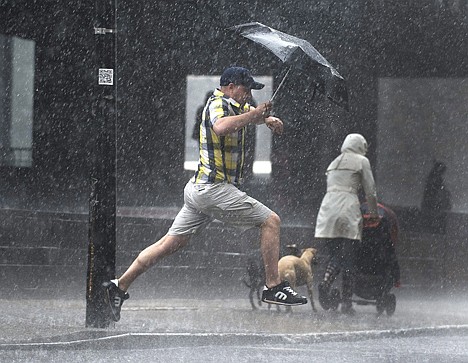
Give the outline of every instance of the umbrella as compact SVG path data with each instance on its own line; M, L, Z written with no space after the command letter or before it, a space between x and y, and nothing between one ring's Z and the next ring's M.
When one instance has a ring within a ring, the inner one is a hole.
M280 59L288 67L280 83L272 97L272 101L293 67L301 70L310 75L314 84L314 96L316 90L324 94L333 102L348 110L348 97L346 83L344 79L337 71L308 41L285 33L274 29L258 22L252 22L231 27L230 29L268 49Z

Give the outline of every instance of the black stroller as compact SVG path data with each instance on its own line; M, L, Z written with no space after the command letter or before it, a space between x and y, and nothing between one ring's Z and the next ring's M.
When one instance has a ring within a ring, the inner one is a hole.
M390 292L393 286L399 287L400 283L400 270L395 250L395 245L398 239L398 222L394 212L382 204L378 204L378 213L381 218L378 223L372 223L369 219L367 203L363 203L360 208L364 218L364 222L362 240L359 246L355 252L355 278L353 294L360 299L352 299L352 302L358 305L375 305L380 316L385 310L389 317L395 312L396 306L396 296ZM330 292L330 308L336 311L341 301L341 296L340 291L336 288L332 288Z
M381 204L378 205L378 212L381 219L379 223L372 224L368 219L368 205L365 203L361 205L361 210L364 217L364 221L362 241L359 247L355 252L355 282L353 292L359 299L351 300L358 305L376 305L377 311L379 315L385 311L389 317L395 312L396 306L396 297L391 291L392 287L399 287L400 283L400 270L395 250L395 245L398 239L398 223L396 215L393 211Z

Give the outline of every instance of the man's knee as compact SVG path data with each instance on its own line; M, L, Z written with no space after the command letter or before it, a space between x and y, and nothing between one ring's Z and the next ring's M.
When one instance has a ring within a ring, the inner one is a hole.
M274 212L272 212L262 225L262 228L275 228L275 229L279 228L281 224L281 220L279 216Z
M166 235L157 242L152 245L141 251L137 258L138 262L146 268L151 266L161 259L176 252L181 248L185 247L189 241L192 235Z
M166 235L164 242L164 251L169 253L167 254L171 254L186 246L188 243L191 237L191 235Z

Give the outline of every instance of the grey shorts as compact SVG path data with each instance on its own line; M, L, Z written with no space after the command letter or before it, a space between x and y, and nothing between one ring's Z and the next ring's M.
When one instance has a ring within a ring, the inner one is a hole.
M258 227L270 216L272 212L269 208L240 190L232 184L227 183L205 184L195 184L190 180L186 185L184 191L184 205L176 217L171 227L168 232L169 235L186 235L195 233L215 219L219 220L231 225L246 229L254 227Z

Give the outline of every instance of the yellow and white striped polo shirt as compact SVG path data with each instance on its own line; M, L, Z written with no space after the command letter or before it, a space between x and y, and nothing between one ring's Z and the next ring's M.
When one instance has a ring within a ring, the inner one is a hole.
M213 130L213 126L219 118L245 113L250 110L250 105L246 103L243 107L233 99L226 96L220 90L216 89L208 100L203 111L202 122L200 126L199 153L199 162L197 170L194 177L194 182L200 184L211 184L221 182L225 182L237 185L241 184L242 180L242 171L244 163L244 143L245 127L231 134L224 136L218 136Z

